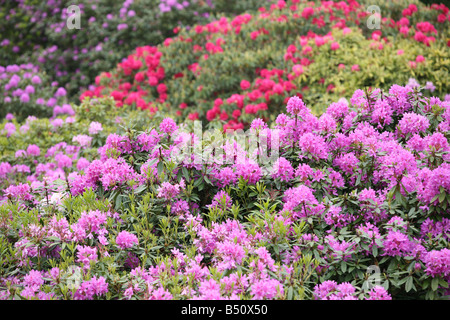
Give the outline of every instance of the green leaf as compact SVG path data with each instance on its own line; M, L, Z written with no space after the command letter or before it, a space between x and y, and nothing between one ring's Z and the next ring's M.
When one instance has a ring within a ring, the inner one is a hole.
M357 180L356 181L355 186L358 186L360 184L361 180L361 175L358 174L357 176Z
M372 248L372 252L374 257L377 257L378 253L378 248L375 244Z
M347 270L347 263L346 262L342 262L341 265L341 270L344 274Z
M410 290L414 287L413 282L413 277L411 276L410 275L407 279L405 286L405 288L406 292L412 291Z
M437 291L439 284L440 279L438 278L433 278L431 283L431 287L433 291Z
M184 177L187 183L188 181L189 183L189 172L186 167L182 167L183 178Z
M439 278L439 285L445 288L448 288L449 286L448 282L441 278Z
M293 287L291 286L290 288L289 286L287 298L288 300L292 300L293 298Z
M446 196L445 193L440 193L439 198L439 203L442 203L445 199Z
M203 181L203 178L201 177L194 182L194 187L198 187Z
M157 171L159 176L163 171L164 169L164 165L163 161L159 161L157 167Z
M434 203L439 197L441 195L437 195L434 197L433 198L430 202L430 203Z

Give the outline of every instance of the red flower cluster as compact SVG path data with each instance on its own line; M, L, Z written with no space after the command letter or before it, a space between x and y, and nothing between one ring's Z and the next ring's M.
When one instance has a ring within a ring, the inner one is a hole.
M157 102L162 103L166 101L167 97L167 85L161 82L165 79L165 70L160 64L160 60L162 53L157 47L147 46L136 48L136 52L130 55L122 62L118 64L117 72L112 80L110 73L103 73L95 79L97 87L93 90L85 91L80 98L81 102L86 96L93 97L103 97L104 83L107 83L109 88L117 88L108 94L116 101L116 105L120 107L124 104L131 105L135 104L137 108L154 112L158 109L152 103ZM148 88L141 88L144 83L156 89L155 92L149 92ZM158 97L153 101L148 101L143 98L150 95L153 98Z
M348 26L358 26L369 15L362 6L353 0L336 2L325 1L316 6L311 3L299 10L299 0L284 1L280 0L268 9L260 8L256 15L245 13L230 19L223 17L208 24L195 26L190 33L183 33L173 38L167 39L161 47L141 47L119 64L116 71L111 73L102 73L96 80L96 87L83 93L80 97L110 95L119 107L126 103L153 112L167 104L174 110L176 115L185 117L190 120L203 119L210 121L220 120L224 122L224 128L240 129L247 125L255 116L266 119L267 111L273 105L278 105L288 97L294 95L301 96L301 91L308 90L308 86L298 87L299 77L309 76L307 72L308 66L314 63L314 53L319 48L327 48L332 51L340 51L343 44L333 37L331 32L321 34L311 31L297 37L296 42L288 44L284 52L284 64L260 65L243 79L237 79L237 86L230 86L222 92L211 92L207 83L201 82L206 68L204 62L215 55L226 54L234 36L245 32L244 37L250 41L265 41L277 36L265 22L278 23L281 27L292 19L304 19L322 29L327 24L329 28L341 30L345 34L353 31ZM412 4L403 10L403 15L398 21L382 18L383 31L377 30L368 36L372 41L369 49L382 50L388 43L387 38L383 35L388 28L398 31L406 37L428 45L436 40L438 26L426 21L416 22L417 6ZM173 80L186 77L192 87L187 95L199 96L194 101L178 96L179 92L171 92ZM180 42L184 44L184 49L191 53L187 62L182 63L183 67L174 73L173 65L179 63L177 56L165 56L177 43L177 49ZM437 21L441 23L450 18L448 8L443 5L434 5L430 8L439 12ZM337 86L323 77L316 81L327 92L333 92ZM411 61L412 68L423 61L419 56L417 61ZM360 71L358 65L352 65L351 71ZM205 106L205 101L214 101L212 106ZM338 70L345 70L345 64L339 64ZM170 76L166 76L165 71L170 69ZM194 113L190 108L197 108Z

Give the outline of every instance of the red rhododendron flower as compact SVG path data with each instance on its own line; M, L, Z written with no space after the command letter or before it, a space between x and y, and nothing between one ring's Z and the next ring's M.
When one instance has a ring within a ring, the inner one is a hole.
M134 81L141 82L143 81L145 76L144 72L138 72L135 76L134 78L136 80Z
M83 101L85 97L91 97L93 96L93 92L92 92L88 90L85 91L81 94L79 99L81 100L79 101Z
M248 114L255 114L257 111L257 107L254 105L250 104L246 106L245 107L245 112Z
M199 113L197 112L193 112L195 113L191 113L188 115L188 119L194 121L194 120L198 120L199 118Z
M218 111L220 111L220 106L223 105L223 100L221 98L217 98L216 100L215 98L214 105L214 109Z
M220 120L224 121L228 119L229 118L228 114L224 111L222 111L222 113L220 115Z
M170 46L170 45L173 41L173 39L171 38L166 38L163 43L165 47L166 45L166 47Z
M254 40L259 36L260 32L258 31L254 31L250 33L250 36L252 40Z
M253 90L252 92L248 93L248 96L251 101L255 101L262 96L262 94L260 90Z
M446 15L444 14L439 14L437 18L437 21L440 23L444 23L447 19Z
M416 62L419 63L426 61L425 60L424 56L420 55L419 54L416 58Z
M232 113L232 115L236 120L239 116L240 118L241 113L242 112L238 109L234 110Z
M166 92L167 90L167 86L164 84L159 84L157 87L157 92L160 94L162 94Z
M246 90L250 88L251 85L249 81L245 80L242 80L240 84L240 86L242 90Z
M118 101L122 101L124 97L124 93L119 91L113 91L109 94L113 97L114 100Z
M211 109L206 112L206 117L208 121L212 121L216 118L217 114L215 111L216 110Z
M275 84L272 90L273 90L273 92L279 95L283 94L284 90L283 86L279 84Z
M263 110L261 111L266 110L268 109L268 108L267 104L263 102L261 104L260 102L257 106L257 110Z
M301 14L303 18L307 19L314 14L314 9L311 7L306 7L302 12L302 14Z
M331 50L335 50L339 49L340 46L339 43L335 42L334 41L331 45Z
M292 71L298 76L304 73L304 69L302 65L298 64L297 64L292 67Z
M156 86L158 83L158 79L156 77L153 76L149 77L149 78L148 82L150 86Z

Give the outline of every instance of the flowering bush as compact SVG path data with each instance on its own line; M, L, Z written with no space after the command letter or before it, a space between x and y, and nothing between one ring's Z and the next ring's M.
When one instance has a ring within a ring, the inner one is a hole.
M12 111L19 120L23 120L29 115L44 117L55 116L59 114L65 114L74 115L73 109L67 102L66 91L63 87L59 87L57 82L50 83L48 76L38 71L38 67L31 64L25 64L21 65L10 65L6 67L0 66L0 91L2 95L0 98L0 115L2 118Z
M349 98L355 87L363 88L376 87L386 91L391 83L413 86L420 85L428 90L427 96L443 96L448 90L449 67L448 63L449 11L445 5L435 5L428 7L419 4L406 7L398 3L380 2L380 9L383 13L380 30L372 30L367 27L368 15L365 4L354 1L303 3L296 1L278 1L267 9L263 7L256 13L246 13L230 18L222 17L218 20L186 30L181 28L178 36L166 39L162 45L139 47L113 70L102 73L97 77L95 85L81 95L81 100L86 96L113 96L118 106L129 104L141 109L168 111L180 120L200 120L233 129L247 128L255 117L273 121L291 95L302 97L315 114L321 114L326 106L342 97Z
M108 6L101 0L80 5L84 33L65 28L68 1L58 0L45 2L0 0L5 25L0 26L0 55L6 65L0 67L0 209L0 300L185 299L189 300L284 299L345 300L442 299L450 295L450 111L448 45L450 12L446 6L381 1L381 30L369 29L365 1L239 1L226 8L230 1L129 0ZM73 95L79 96L80 105L68 104ZM262 5L258 11L242 11ZM16 61L10 52L21 54Z
M199 122L176 123L172 118L135 111L114 107L115 100L85 98L73 117L57 117L53 121L28 119L24 125L29 127L27 134L10 128L21 125L13 118L2 123L2 153L0 169L2 203L0 207L0 247L3 253L0 257L0 298L5 299L360 299L435 299L448 295L449 265L450 144L450 101L424 95L418 87L393 85L387 90L355 90L349 102L333 102L321 116L315 116L302 98L293 95L272 124L256 118L244 137L237 131L222 136L222 131L198 132ZM57 144L54 134L68 142Z
M123 1L91 0L80 3L64 0L38 1L0 0L2 8L0 16L4 22L0 28L0 57L3 64L16 64L33 62L49 75L52 80L57 82L67 90L70 98L78 94L80 88L87 88L100 72L110 70L136 47L143 45L157 45L167 38L173 36L180 27L192 26L197 23L205 23L217 13L230 14L253 8L254 0L243 0L233 5L225 5L220 0L216 9L215 1L184 0L180 1L145 0L136 1L130 0ZM80 10L80 29L67 27L70 23L74 23L72 13L67 10L71 4L77 4Z

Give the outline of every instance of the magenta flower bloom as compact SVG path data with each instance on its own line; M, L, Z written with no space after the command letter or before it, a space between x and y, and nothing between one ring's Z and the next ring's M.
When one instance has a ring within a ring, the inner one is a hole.
M27 151L26 149L28 155L35 156L39 156L40 154L40 148L36 145L32 144L27 147Z
M319 129L324 132L329 133L331 133L335 131L337 126L336 120L329 114L328 113L324 113L319 119Z
M228 194L223 190L221 190L215 195L213 199L212 204L207 206L209 208L216 208L221 210L230 209L232 206L232 200ZM225 201L225 208L223 205L223 201Z
M316 198L314 197L312 189L308 187L303 185L299 185L298 187L292 188L287 189L284 193L283 200L284 202L283 211L291 211L294 217L305 217L313 215L319 214L324 210L324 206L318 202Z
M261 179L262 175L262 171L258 164L256 162L252 161L244 161L244 163L239 163L239 162L234 166L236 171L236 176L241 178L245 180L250 184L255 184Z
M89 268L90 264L90 261L96 262L98 258L97 252L97 248L95 247L84 246L78 245L77 248L78 249L77 256L77 262L79 262L83 264L85 268Z
M7 137L8 137L15 133L16 131L16 126L12 123L9 122L5 124L4 129L5 129L7 133Z
M55 160L57 163L58 167L62 169L63 168L68 167L68 168L72 167L72 159L66 155L60 153L56 157L55 155Z
M61 127L63 125L64 121L62 119L58 118L55 119L51 121L51 125L55 128Z
M12 166L7 162L0 162L0 178L4 179L12 170Z
M17 150L15 153L15 158L16 158L26 157L27 154L25 150L19 149L21 150Z
M356 157L353 152L352 152L345 154L338 157L334 159L333 164L337 166L345 173L350 175L353 174L354 170L358 168L358 165L359 161Z
M271 299L275 298L278 294L279 291L282 296L284 293L283 285L277 280L268 278L270 279L262 279L257 281L252 285L251 290L251 294L253 295L253 299L259 300L266 299Z
M28 93L23 93L20 97L20 101L24 103L28 103L30 101L30 97L29 97Z
M92 139L90 136L81 134L81 135L74 136L72 139L73 142L78 142L81 147L89 147L91 143Z
M307 110L307 108L304 102L299 97L295 96L292 96L288 101L287 106L287 110L290 114L294 116L299 114Z
M377 285L370 290L369 295L369 297L365 299L368 300L392 300L392 298L390 294L388 293L386 289L381 286Z
M173 185L168 182L163 182L159 188L158 189L158 193L157 197L159 198L163 198L167 200L171 199L175 197L180 193L181 189L180 190L180 185L178 184Z
M350 283L346 282L342 283L338 285L335 281L329 280L319 285L316 285L314 289L314 298L317 300L357 300L355 289Z
M441 250L433 250L427 253L423 259L426 266L426 272L433 277L438 276L442 276L446 277L450 275L450 249L445 248Z
M47 104L48 107L54 107L56 105L57 101L57 99L56 99L52 97L48 99Z
M93 135L97 134L103 130L102 125L101 123L97 122L93 121L95 122L91 122L89 128L89 134Z
M44 285L44 281L40 272L36 270L32 270L28 273L29 274L25 276L23 281L24 285L31 287L37 287L36 289L40 287L43 283Z
M31 78L31 82L34 84L40 84L41 82L41 78L39 76L35 75Z
M315 159L328 159L328 147L324 139L320 136L316 135L312 133L306 133L300 137L298 142L303 154L299 156L301 159L306 157L311 156Z
M173 119L169 118L166 118L161 122L160 127L160 131L161 131L167 134L171 134L178 129L178 127Z
M7 188L3 190L5 196L16 199L23 200L31 201L34 197L30 194L31 190L30 185L26 184L19 184L17 185L12 185Z
M288 181L293 178L294 174L294 170L291 164L288 160L283 157L281 157L274 163L273 168L272 178L280 178L282 182L283 181Z
M66 95L67 93L65 89L61 87L59 88L58 88L55 94L55 97L62 97Z
M258 118L252 121L250 128L254 130L261 130L269 127L267 125L262 119Z
M118 25L117 28L118 31L128 28L128 25L126 23L122 23Z
M424 132L429 128L430 124L429 120L425 117L421 115L413 113L405 113L402 118L399 122L398 127L399 125L399 129L402 134L402 136L406 136L406 134L411 133L415 134L414 133Z
M34 94L35 92L35 88L33 86L29 85L25 88L25 92L29 94Z
M108 284L105 278L101 276L97 279L94 275L89 281L84 281L81 285L77 290L75 294L75 300L93 300L95 296L100 296L105 295L108 291Z
M72 116L76 114L75 113L70 104L63 104L61 108L62 113L68 114Z
M88 160L82 157L78 159L77 166L77 170L81 171L82 170L88 167L90 163Z
M226 167L218 171L215 175L215 179L216 179L219 186L220 187L224 187L230 184L235 184L237 180L237 177L235 172L231 168L227 167Z
M118 235L116 239L116 244L122 249L130 248L131 247L135 244L137 245L138 243L138 239L135 235L130 233L127 231L121 231Z
M408 236L398 231L389 231L389 232L385 239L383 243L384 249L384 255L391 256L405 256L409 255L413 243L409 240Z

